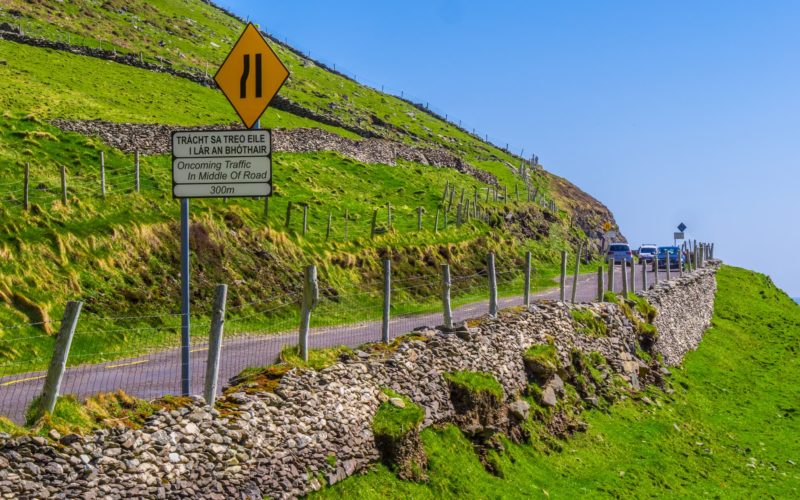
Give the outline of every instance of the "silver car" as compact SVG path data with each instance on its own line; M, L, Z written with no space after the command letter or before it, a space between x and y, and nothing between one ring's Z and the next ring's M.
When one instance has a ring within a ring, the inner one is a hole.
M632 252L629 245L625 243L612 243L609 247L607 255L607 260L613 258L615 264L620 264L624 261L628 263L633 263L633 257Z

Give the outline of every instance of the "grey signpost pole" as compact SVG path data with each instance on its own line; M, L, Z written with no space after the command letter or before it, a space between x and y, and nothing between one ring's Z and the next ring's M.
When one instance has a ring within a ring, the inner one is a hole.
M189 247L189 198L181 198L181 278L182 282L181 287L181 390L183 396L190 396L190 390L190 284Z

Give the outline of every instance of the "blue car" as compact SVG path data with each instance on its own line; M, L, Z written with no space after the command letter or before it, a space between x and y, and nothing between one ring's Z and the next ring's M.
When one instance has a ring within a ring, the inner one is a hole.
M633 263L633 257L632 252L629 245L625 243L611 243L607 255L607 260L613 258L615 264L620 264L624 261L628 263Z
M667 269L667 262L669 262L670 269L680 269L683 264L683 257L679 247L675 246L662 246L658 248L657 260L659 269Z

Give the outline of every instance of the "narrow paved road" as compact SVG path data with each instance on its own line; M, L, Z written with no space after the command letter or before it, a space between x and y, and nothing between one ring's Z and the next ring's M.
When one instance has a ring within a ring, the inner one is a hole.
M104 363L70 367L65 374L60 394L74 394L81 399L100 392L110 392L120 389L139 398L152 399L168 394L180 394L180 353L177 347L135 358L121 359ZM282 334L262 335L238 335L224 341L219 379L221 385L247 367L266 365L275 362L282 348L287 345L297 345L297 333L293 331ZM0 378L0 414L18 422L24 421L24 413L31 400L41 392L45 372L32 372ZM379 341L381 336L381 320L312 329L309 342L312 349L342 345L353 347L369 342ZM395 317L390 321L390 333L393 338L420 327L440 325L442 321L442 312ZM191 353L191 388L193 394L201 394L203 390L207 349L205 345L193 346ZM579 302L590 302L596 300L597 288L596 273L580 275L575 299ZM486 314L488 310L488 299L460 306L453 311L454 321L459 322ZM559 300L559 289L553 288L540 293L532 294L532 300ZM522 296L500 298L499 305L501 309L522 305ZM572 279L568 278L566 294L567 300L571 297ZM621 288L620 270L617 270L615 282L617 291ZM638 267L636 290L641 289L641 273ZM653 283L654 277L652 270L648 274L648 283ZM664 271L659 273L659 280L667 279Z

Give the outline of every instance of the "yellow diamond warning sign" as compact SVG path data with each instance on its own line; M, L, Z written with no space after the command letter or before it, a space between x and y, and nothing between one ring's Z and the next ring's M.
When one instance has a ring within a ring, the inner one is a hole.
M249 23L213 79L232 105L247 128L251 128L263 113L288 77L289 72L254 25Z

